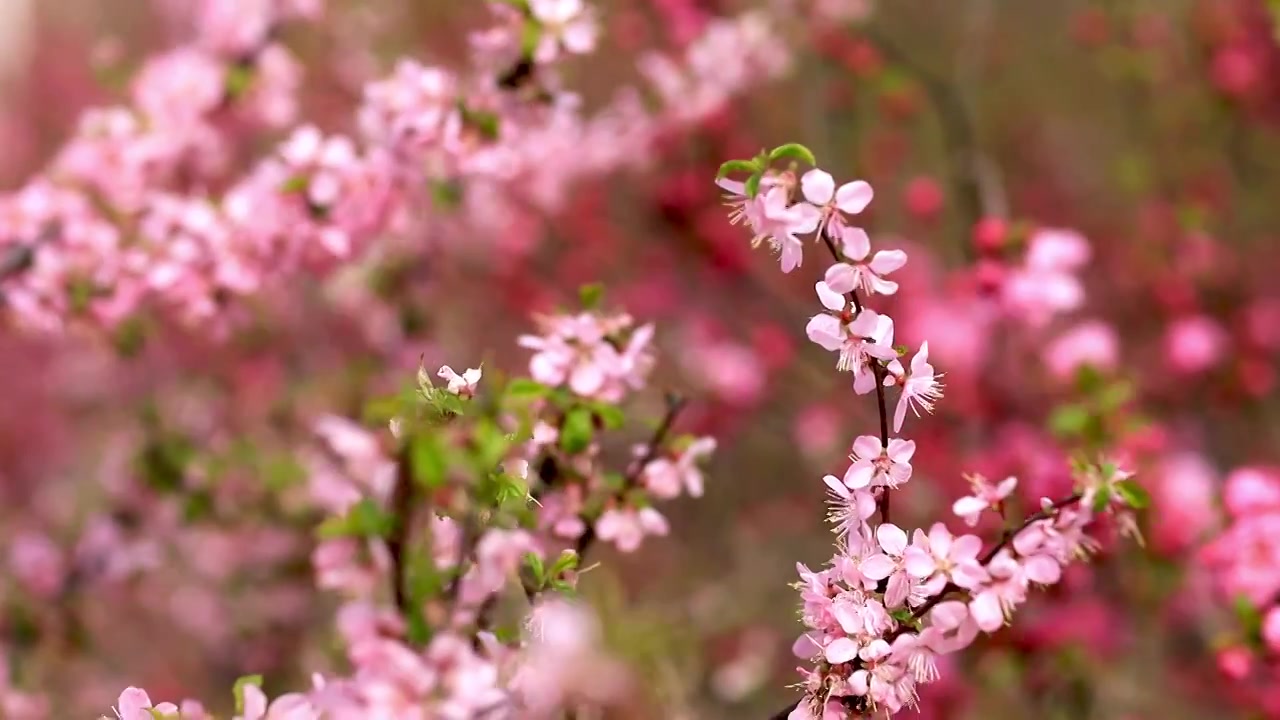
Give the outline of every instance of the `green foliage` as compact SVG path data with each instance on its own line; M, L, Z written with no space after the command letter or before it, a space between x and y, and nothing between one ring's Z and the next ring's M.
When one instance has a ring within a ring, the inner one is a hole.
M759 163L753 160L731 160L722 163L717 173L717 179L723 178L730 174L737 173L749 173L754 174L760 171Z
M567 453L572 455L582 452L591 444L594 432L593 413L589 408L581 406L570 409L564 420L560 435L560 446Z
M428 433L415 433L409 439L408 454L413 480L421 487L428 489L439 488L444 484L449 466L447 450L435 435Z
M599 308L603 299L605 290L604 285L599 283L595 283L582 286L579 290L579 300L584 310L594 310Z
M505 386L505 396L512 399L523 400L541 399L547 397L552 389L529 378L516 378Z
M245 688L249 686L253 686L261 688L264 678L260 675L248 675L240 677L236 680L233 687L233 691L236 713L241 714L245 712Z
M329 518L321 524L317 531L320 539L331 539L347 537L383 538L389 536L396 523L396 518L371 499L365 498L352 506L345 516Z
M224 83L224 90L227 97L233 100L240 98L252 87L255 78L253 66L249 64L233 64L228 69Z
M758 172L752 175L745 183L744 191L749 198L755 198L759 191L759 186L762 179L762 174Z
M775 148L768 154L768 161L776 161L782 159L793 159L802 161L811 166L816 166L817 162L813 153L806 146L796 143L788 143Z
M1147 490L1136 482L1130 479L1114 482L1113 487L1116 494L1125 504L1134 509L1144 509L1150 505L1150 496Z

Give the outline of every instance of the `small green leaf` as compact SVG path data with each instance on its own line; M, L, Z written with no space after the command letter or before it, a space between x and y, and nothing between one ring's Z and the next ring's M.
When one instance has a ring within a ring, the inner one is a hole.
M433 489L443 486L448 468L448 462L443 448L433 434L419 433L412 438L409 450L409 457L414 481L424 488Z
M717 179L725 178L728 174L743 172L753 174L759 172L760 167L757 162L749 160L730 160L723 163L720 167L717 174Z
M1133 480L1123 480L1113 484L1116 494L1130 507L1136 509L1142 509L1150 506L1150 496L1147 490Z
M1058 407L1050 417L1049 424L1052 432L1061 437L1068 437L1081 435L1087 428L1090 422L1091 415L1087 407L1079 404L1072 404Z
M1235 599L1233 608L1238 622L1243 633L1253 641L1260 638L1263 621L1262 613L1249 598L1243 595L1239 595Z
M781 159L788 158L800 160L812 166L817 166L816 159L812 152L805 146L797 143L788 143L775 148L769 153L769 161L775 161Z
M280 192L286 194L299 193L307 189L310 180L305 175L294 175L282 183L280 187Z
M625 422L625 413L618 407L611 404L601 402L591 404L591 410L600 420L603 425L609 429L617 429L623 426Z
M380 538L388 536L395 525L395 518L380 507L371 499L366 498L352 506L345 516L329 518L321 524L317 531L321 539L332 539L344 537L371 537Z
M524 57L532 57L541 40L543 29L540 24L530 18L524 25L521 38L521 52Z
M518 399L536 399L544 397L550 392L550 388L529 378L517 378L506 385L505 390L507 397Z
M254 70L252 64L234 64L229 67L225 80L224 89L227 96L233 100L239 98L250 89L254 80Z
M235 709L237 713L243 713L245 709L245 700L244 693L246 687L253 686L261 688L263 681L262 675L249 675L238 678L235 682L233 688L233 693L235 701Z
M1092 510L1096 513L1100 513L1104 511L1110 503L1112 495L1112 487L1104 485L1097 489L1096 495L1094 496L1092 504Z
M557 578L563 573L577 568L579 560L579 555L573 550L567 549L562 551L550 570L550 574L553 578Z
M542 558L538 554L530 552L525 555L525 561L538 585L540 587L545 584L546 576L546 569Z
M744 191L749 198L755 198L759 191L759 186L762 179L762 173L758 172L752 175L745 183Z
M594 283L582 286L579 290L579 299L583 308L587 310L593 310L598 308L603 298L605 289L603 285L598 283Z
M560 444L563 450L572 455L584 451L591 443L594 430L591 411L587 407L578 406L570 410L565 419L560 436Z

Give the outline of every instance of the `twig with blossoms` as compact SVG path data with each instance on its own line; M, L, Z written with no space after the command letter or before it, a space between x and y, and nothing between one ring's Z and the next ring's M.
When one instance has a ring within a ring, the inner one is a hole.
M888 495L910 479L915 442L890 437L885 387L899 387L900 395L892 426L900 433L908 410L932 412L943 391L924 342L906 369L899 359L907 349L893 347L893 319L868 308L857 293L893 295L899 286L884 277L907 262L902 251L883 251L871 256L867 233L848 224L845 215L860 212L871 198L870 186L852 182L838 189L807 148L791 143L749 159L724 163L716 182L729 193L735 221L745 220L753 232L753 245L766 241L780 253L783 272L790 272L803 263L803 236L812 233L825 244L835 261L814 288L825 311L811 318L806 331L811 341L838 355L837 370L853 371L856 394L876 393L880 415L880 437L858 437L844 478L824 477L833 499L832 519L837 536L836 551L827 568L816 573L799 564L803 623L810 629L795 644L796 655L815 661L812 668L802 669L804 696L773 717L794 720L840 720L853 717L888 717L916 703L918 686L937 679L936 657L965 647L981 633L1001 629L1032 586L1056 584L1066 563L1086 553L1093 544L1083 532L1098 514L1113 514L1124 527L1132 527L1132 510L1145 504L1145 495L1126 472L1109 463L1076 467L1077 492L1059 501L1041 500L1041 509L1005 532L985 553L977 535L955 536L941 523L912 535L888 521ZM956 512L969 520L987 510L999 510L1017 480L1005 481L994 492L981 479L974 502L957 502ZM725 180L736 171L750 174L742 183ZM796 160L816 167L798 177ZM779 160L792 161L787 171L771 167Z

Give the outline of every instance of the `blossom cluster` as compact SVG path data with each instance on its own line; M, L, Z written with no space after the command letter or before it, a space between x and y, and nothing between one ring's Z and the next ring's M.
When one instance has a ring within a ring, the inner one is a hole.
M851 222L873 199L872 187L860 180L837 186L831 175L817 167L798 175L794 160L816 165L808 149L794 143L747 160L725 162L717 182L728 193L734 221L748 225L755 245L765 243L778 252L784 273L802 266L806 244L823 243L835 260L814 287L823 310L811 318L806 331L811 342L837 355L836 369L853 373L856 394L876 393L881 421L881 434L858 437L844 475L823 478L833 499L831 517L837 535L836 552L825 568L817 572L799 564L803 624L809 629L795 644L796 654L815 663L801 670L804 695L788 716L793 720L887 717L916 704L919 686L937 679L939 657L967 647L980 633L1000 630L1033 588L1058 583L1066 564L1085 555L1096 545L1085 531L1099 516L1108 515L1126 529L1133 529L1132 510L1146 503L1144 494L1127 473L1110 463L1083 464L1076 469L1076 492L1061 500L1041 499L1041 509L1007 528L1000 540L986 547L977 534L954 535L943 523L911 533L889 521L890 493L912 480L916 442L899 436L909 411L930 413L943 395L942 377L929 362L928 344L923 342L906 367L902 360L909 349L894 346L894 319L865 306L871 295L894 295L900 286L888 277L908 262L902 250L873 251L867 233ZM1024 282L1045 290L1047 297L1021 304L1064 311L1079 299L1070 271L1084 260L1074 237L1048 232L1038 235L1028 256ZM1005 515L1016 477L994 484L974 475L971 495L955 501L954 512L972 527L986 513ZM898 388L898 403L890 423L885 388ZM728 180L728 173L750 173L746 182ZM772 168L778 160L794 161L786 171Z
M1280 710L1280 695L1275 692L1277 677L1274 659L1280 657L1280 476L1271 468L1243 467L1227 476L1222 498L1229 518L1227 528L1200 549L1199 561L1223 599L1243 614L1246 642L1229 646L1220 655L1219 663L1230 677L1257 690L1260 705L1272 713Z
M111 329L146 308L157 307L189 325L226 326L236 317L236 299L261 292L274 279L302 271L325 272L360 258L375 240L423 227L426 205L446 216L460 207L471 224L501 231L527 208L563 205L572 182L639 163L663 133L706 117L760 76L773 77L787 70L787 51L770 38L768 18L751 12L736 20L713 20L679 60L655 55L643 62L647 82L664 99L658 114L646 111L638 88L625 88L594 115L557 78L555 65L596 48L599 17L581 0L491 2L494 25L471 35L472 67L460 71L402 58L389 75L365 83L353 120L354 134L324 134L309 125L298 126L242 176L229 176L236 151L256 129L285 129L293 123L301 68L276 38L283 23L320 16L321 3L237 0L227 3L203 2L190 11L198 34L189 43L150 60L135 80L129 106L88 110L73 136L44 173L13 194L0 197L0 241L6 257L0 283L10 314L24 325L54 332L83 319ZM726 50L743 61L728 62Z
M533 350L529 378L513 379L500 389L496 405L483 396L483 368L438 368L439 387L422 368L412 394L395 402L388 432L375 432L342 417L322 416L313 428L321 443L307 457L309 503L325 515L311 560L317 586L344 598L334 621L351 669L346 675L315 674L312 688L268 700L252 677L238 685L238 720L273 718L541 718L578 705L606 705L627 688L627 675L603 650L595 617L572 599L582 556L596 539L633 552L646 535L665 534L667 523L650 501L703 493L701 462L715 448L712 439L671 436L679 405L673 402L651 441L636 446L624 473L611 473L598 435L622 423L617 404L644 386L653 365L652 326L637 326L631 316L588 309L575 313L537 318L542 334L521 337L520 344ZM197 702L152 704L146 692L130 687L119 697L118 714L128 719L179 714L185 720L211 718ZM501 631L499 616L508 587L520 586L527 604L516 637ZM598 303L597 290L583 293Z

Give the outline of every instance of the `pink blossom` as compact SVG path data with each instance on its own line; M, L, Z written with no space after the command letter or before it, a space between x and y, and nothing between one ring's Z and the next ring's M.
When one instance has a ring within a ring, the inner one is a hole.
M820 210L821 216L816 231L820 233L825 231L832 239L840 239L847 228L845 214L854 215L861 213L871 202L874 194L870 185L864 181L852 181L836 187L833 177L825 171L816 168L806 172L800 179L802 192L806 200Z
M1053 340L1044 350L1045 362L1054 376L1063 380L1071 379L1079 368L1088 366L1105 372L1113 369L1119 360L1119 340L1114 329L1103 321L1086 321L1075 326Z
M912 471L910 461L914 454L916 447L914 441L895 438L890 439L887 448L881 444L880 437L865 435L857 438L853 445L852 464L845 473L844 482L849 488L855 490L870 487L885 487L896 489L911 478Z
M915 530L911 546L906 549L903 556L905 569L914 577L923 581L931 588L939 588L949 582L966 589L976 589L988 576L977 559L982 547L981 539L973 535L953 537L943 523L935 523L926 535L921 529Z
M534 59L540 63L549 63L556 60L562 50L571 54L583 54L591 52L595 47L598 30L594 16L581 0L529 0L529 9L533 16L541 25L539 41L534 51Z
M921 408L927 413L932 413L936 402L942 395L943 384L938 381L942 374L935 374L933 366L928 362L929 350L925 341L912 359L910 373L904 373L899 361L895 358L889 364L885 381L886 385L900 385L901 391L894 417L894 432L900 432L908 408L914 411L918 418Z
M606 510L596 522L596 533L602 540L614 542L620 551L628 553L637 550L646 535L665 536L670 530L665 518L656 510L649 507L637 509L631 508Z
M920 599L917 595L914 579L904 566L903 556L908 544L907 534L895 525L883 523L876 530L876 539L881 551L867 557L861 562L859 569L864 576L872 580L888 580L888 587L885 594L885 602L888 607L895 608L904 604L910 597L914 601Z
M469 368L461 375L457 374L450 366L446 365L439 369L438 376L446 380L448 392L467 397L474 396L478 383L482 376L482 368Z
M1173 370L1181 373L1190 374L1203 372L1220 363L1226 356L1229 340L1226 333L1216 321L1206 316L1193 316L1180 319L1174 322L1167 328L1164 342L1165 346L1165 355Z
M144 690L134 687L130 687L121 692L117 702L116 713L120 720L154 720L152 710L165 714L177 714L178 706L167 702L154 706L148 695Z
M972 495L960 498L953 505L953 513L964 520L968 526L973 527L977 524L982 513L988 510L998 510L1003 500L1011 494L1017 485L1018 480L1014 477L1009 477L992 487L984 477L974 474L968 478L974 492Z
M1016 606L1025 601L1027 590L1027 580L1023 568L1008 551L1002 551L985 567L991 580L977 590L969 604L969 610L978 627L985 632L993 632L1001 628Z
M1243 467L1232 471L1226 478L1224 492L1224 502L1229 512L1236 517L1265 512L1280 512L1280 474L1265 468L1251 467Z
M1271 652L1280 654L1280 605L1273 605L1270 609L1266 611L1264 616L1261 630L1263 641Z
M796 236L812 232L817 228L821 215L818 209L804 202L791 204L788 199L788 191L781 186L772 188L765 193L762 210L765 225L763 230L771 246L779 252L782 272L788 273L800 266L803 259L803 242Z
M693 442L673 458L662 457L654 460L646 465L641 475L642 483L656 497L667 499L677 497L683 488L691 497L701 497L703 493L703 474L698 464L715 451L716 443L715 438L703 437Z
M885 279L886 276L903 267L907 261L907 254L901 250L886 250L878 251L868 259L871 254L870 241L866 232L859 228L845 227L840 230L839 239L841 243L842 254L853 263L841 263L834 266L828 272L827 282L831 283L832 271L838 271L849 278L842 283L861 290L867 294L894 295L899 287L896 282Z

